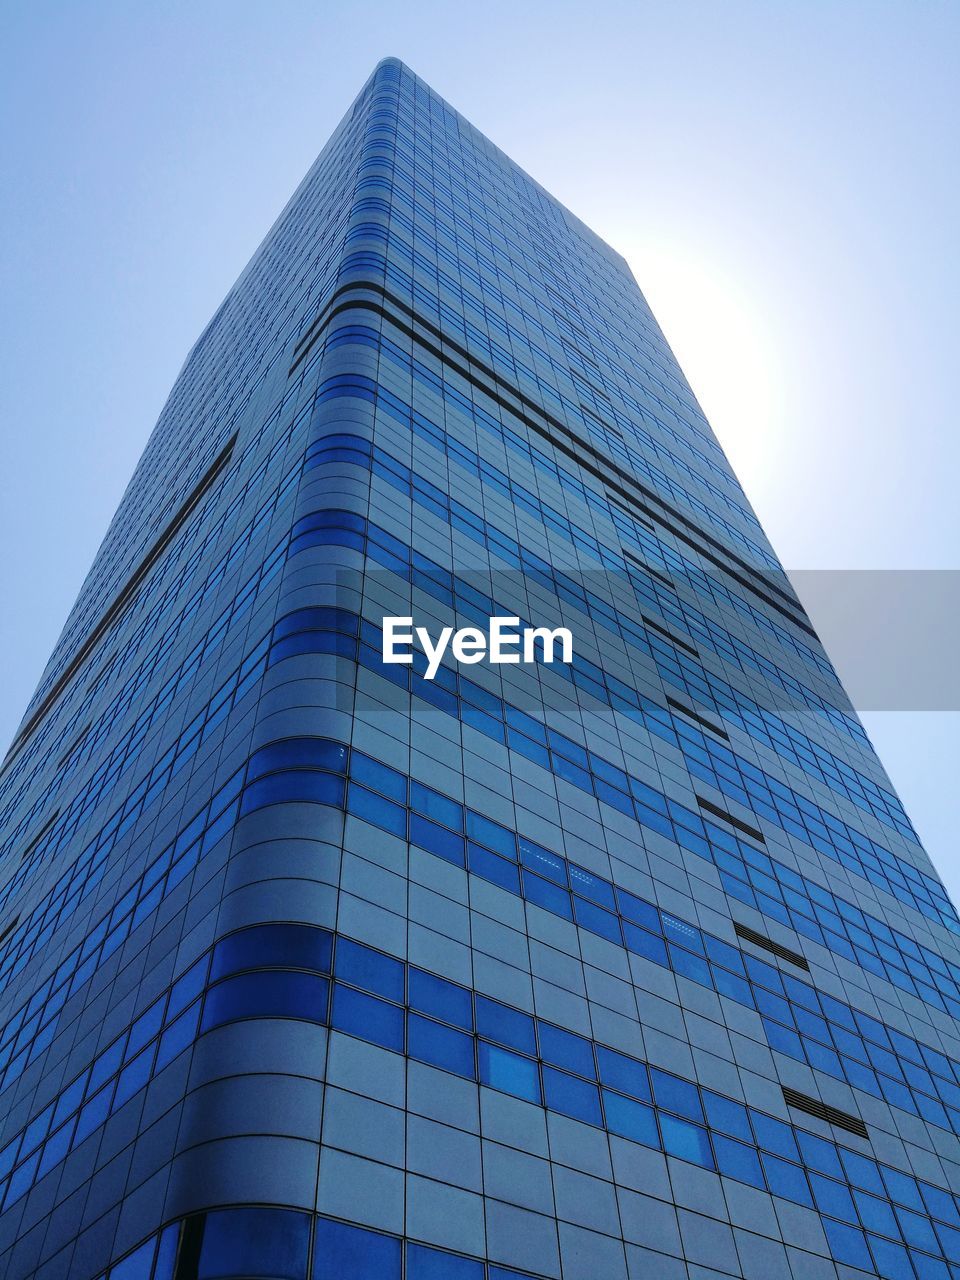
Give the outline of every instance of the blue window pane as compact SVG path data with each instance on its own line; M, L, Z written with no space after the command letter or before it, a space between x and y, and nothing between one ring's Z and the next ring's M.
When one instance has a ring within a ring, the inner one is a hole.
M882 1196L886 1194L884 1186L876 1162L844 1147L840 1147L839 1152L844 1169L848 1179L852 1184Z
M720 965L738 975L743 975L744 971L743 954L736 948L725 942L710 935L704 935L704 942L707 955L713 963Z
M656 1068L651 1068L650 1072L653 1086L654 1098L658 1106L694 1120L702 1122L704 1118L699 1092L697 1086Z
M714 1133L712 1138L719 1172L727 1176L762 1189L766 1189L758 1155L753 1146Z
M606 1127L612 1132L647 1146L659 1149L661 1145L654 1108L603 1089L603 1103L606 1119Z
M937 1233L941 1243L943 1252L950 1262L960 1264L960 1231L937 1223Z
M58 1125L64 1118L72 1113L82 1100L89 1078L89 1072L84 1072L81 1076L77 1077L62 1093L55 1109L51 1122L52 1126ZM0 1155L0 1176L6 1173L12 1165L17 1144L15 1140L7 1146Z
M530 841L520 838L519 843L521 863L524 867L565 887L567 883L566 862L555 854Z
M495 1045L480 1041L478 1045L479 1074L481 1082L491 1087L538 1104L541 1100L538 1068L536 1063Z
M27 1192L33 1184L39 1159L39 1151L18 1166L11 1176L7 1185L6 1195L3 1204L4 1211Z
M609 882L599 877L579 866L571 864L569 870L571 890L581 897L587 898L613 911L617 910L613 889Z
M544 1060L594 1080L596 1076L592 1043L581 1036L566 1030L541 1021L538 1026L540 1054Z
M152 1045L126 1066L119 1076L113 1107L116 1110L137 1093L149 1081L152 1071L154 1051Z
M125 1037L121 1037L93 1060L89 1084L89 1091L94 1091L115 1073L122 1060L125 1043ZM33 1137L28 1129L25 1135L25 1149L29 1150L33 1143Z
M701 985L713 989L713 981L710 968L706 960L672 944L668 947L671 965L675 972Z
M755 985L754 991L757 1008L765 1015L782 1024L793 1024L792 1012L787 1001Z
M64 1158L70 1149L75 1121L71 1119L52 1134L44 1143L42 1155L37 1172L38 1182L52 1168Z
M335 964L336 977L395 1001L404 1002L404 966L400 961L341 936L337 942Z
M915 1274L906 1251L901 1245L873 1235L868 1235L868 1242L873 1255L877 1273L885 1280L915 1280Z
M800 1158L792 1128L787 1124L750 1108L749 1113L758 1145L763 1149L792 1160L799 1161Z
M710 1169L715 1168L707 1131L699 1126L661 1112L659 1117L664 1149L670 1154Z
M397 1238L318 1217L316 1224L314 1255L313 1280L369 1280L374 1276L379 1280L401 1280L401 1242Z
M651 1101L650 1088L646 1064L603 1046L598 1045L596 1049L601 1081L605 1084L621 1092L646 1101Z
M858 1226L859 1222L851 1195L847 1185L813 1172L807 1171L816 1206L821 1213L827 1213Z
M713 974L716 990L727 997L749 1008L756 1007L752 989L746 980L721 968L715 968Z
M762 1152L761 1157L770 1190L774 1194L812 1208L813 1203L805 1175L802 1169L775 1156Z
M867 1092L876 1097L882 1096L877 1077L872 1069L843 1055L841 1061L846 1079L850 1084Z
M476 1023L478 1032L485 1037L510 1046L532 1056L537 1054L536 1038L533 1019L528 1015L481 995L476 996Z
M946 1263L939 1259L910 1250L909 1255L919 1280L951 1280L951 1273Z
M468 864L471 872L487 880L516 895L520 894L520 873L515 863L493 853L481 846L469 842L468 847Z
M452 832L446 828L416 814L410 814L410 842L457 866L465 866L465 843L463 837Z
M173 1017L191 1003L195 997L201 993L207 981L207 960L205 956L199 960L174 983L169 996L166 1017L169 1024Z
M257 751L251 758L249 764L249 776L253 777L277 770L294 768L331 770L340 773L344 772L346 761L345 747L335 742L321 738L288 738L271 743Z
M894 1213L889 1201L876 1197L855 1189L853 1194L862 1223L869 1230L899 1236L899 1231Z
M522 875L524 894L530 902L566 919L572 920L572 910L570 896L567 890L525 870Z
M334 992L332 1025L337 1029L398 1052L403 1052L404 1028L404 1014L402 1009L377 998L335 984Z
M143 1014L132 1025L125 1052L125 1061L129 1061L159 1032L163 1019L163 998L157 1001Z
M625 890L618 887L616 891L619 908L622 915L634 923L640 925L645 929L656 934L661 934L661 928L659 912L654 905L636 897Z
M805 1039L804 1043L806 1048L807 1058L811 1066L841 1080L845 1079L845 1074L841 1065L839 1056L836 1052L821 1045L810 1039Z
M411 1012L408 1016L408 1053L411 1057L471 1079L475 1079L474 1048L473 1037Z
M372 758L354 750L350 762L350 775L353 779L401 804L405 804L407 797L407 781L403 774Z
M472 996L470 991L452 982L415 967L411 966L408 975L409 1001L411 1007L468 1030L473 1030Z
M708 1090L702 1090L701 1094L708 1122L711 1127L750 1143L754 1141L745 1106L723 1096Z
M329 805L342 808L344 793L343 779L333 774L303 771L271 774L245 787L240 807L240 816L275 803L308 802Z
M470 838L505 857L515 860L517 856L516 838L513 832L472 810L467 810L467 833Z
M904 1240L910 1246L935 1253L939 1252L939 1246L934 1233L932 1225L928 1218L904 1209L897 1209L896 1213Z
M209 990L205 999L201 1027L203 1032L225 1023L245 1018L288 1017L326 1023L328 980L304 973L270 970L262 972L252 972L224 980Z
M783 991L782 981L779 973L776 969L752 955L744 954L744 961L748 976L755 982L769 990L778 993Z
M803 1161L808 1167L819 1171L833 1178L843 1179L844 1175L836 1147L832 1142L802 1130L796 1130L796 1136Z
M920 1182L919 1188L926 1207L931 1215L951 1225L960 1227L960 1216L953 1198L949 1193L939 1188Z
M242 930L229 935L218 942L214 950L210 973L211 980L246 969L279 967L292 969L301 968L321 972L329 972L333 936L326 930L295 924L269 924Z
M669 967L666 945L662 939L644 929L640 928L625 921L622 925L624 940L628 949L664 967Z
M209 1212L205 1217L197 1270L197 1280L221 1280L229 1277L257 1275L268 1276L273 1280L306 1280L310 1226L310 1215L290 1210L255 1208L236 1208Z
M418 782L411 781L410 799L411 807L420 814L453 830L462 832L464 819L462 805Z
M923 1213L924 1208L915 1179L911 1177L882 1164L880 1170L889 1195L892 1200Z
M806 1057L801 1039L797 1033L763 1016L761 1020L768 1043L772 1049L802 1062L806 1061Z
M194 1042L196 1036L202 1002L198 1000L174 1021L164 1032L160 1038L154 1070L158 1072Z
M170 1224L161 1232L153 1275L153 1280L173 1280L174 1268L179 1237L179 1224Z
M352 782L348 788L347 807L349 812L401 838L406 838L407 814L406 808Z
M545 1105L551 1109L593 1125L602 1125L598 1088L594 1085L549 1066L543 1066L543 1084Z
M561 778L586 791L592 791L592 786L590 774L586 770L579 768L566 760L563 756L553 752L550 757L554 771Z
M484 1280L484 1267L481 1262L436 1249L429 1248L408 1242L406 1276L408 1280Z
M873 1265L863 1232L825 1217L823 1225L832 1256L838 1262L866 1270L873 1271Z
M699 929L665 912L661 912L664 933L668 940L676 943L683 948L702 955L704 951L702 937Z
M156 1245L156 1238L148 1241L135 1250L120 1262L113 1265L110 1271L110 1280L150 1280Z
M604 909L581 898L573 897L576 923L582 927L607 939L618 945L622 945L622 937L618 918Z

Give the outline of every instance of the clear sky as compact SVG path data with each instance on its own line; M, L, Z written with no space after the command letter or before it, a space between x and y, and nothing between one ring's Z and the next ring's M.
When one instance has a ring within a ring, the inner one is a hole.
M960 568L955 389L958 344L960 188L960 3L910 0L663 0L647 3L486 0L484 4L298 0L86 0L5 0L0 8L0 487L0 739L10 737L186 353L380 56L396 54L628 258L787 569ZM955 899L960 898L960 714L870 712L865 723Z

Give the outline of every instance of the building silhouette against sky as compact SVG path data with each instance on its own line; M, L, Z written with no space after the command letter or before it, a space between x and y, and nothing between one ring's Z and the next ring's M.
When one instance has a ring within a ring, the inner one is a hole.
M189 356L52 655L0 774L0 1271L8 1280L282 1277L286 1280L647 1280L852 1280L860 1274L942 1280L960 1275L960 923L806 617L624 262L396 60L381 63ZM383 616L409 616L432 632L506 616L574 633L573 661L510 665L385 665L380 651Z

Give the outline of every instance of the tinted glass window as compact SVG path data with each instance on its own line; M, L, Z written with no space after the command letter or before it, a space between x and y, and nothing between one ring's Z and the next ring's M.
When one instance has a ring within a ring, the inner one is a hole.
M400 961L341 936L337 941L336 960L336 976L356 985L377 993L395 1001L402 1002L404 998L404 966Z
M269 1277L273 1280L306 1280L310 1220L308 1214L276 1209L244 1208L213 1211L206 1215L196 1274L198 1280L217 1280L228 1277Z
M451 982L411 966L408 979L410 1005L414 1008L468 1030L473 1028L472 999L470 991Z
M204 1004L201 1032L222 1024L244 1018L284 1017L299 1018L321 1023L327 1020L328 980L305 973L274 970L248 973L222 981L208 991Z
M497 1046L480 1041L478 1045L478 1059L481 1081L492 1087L536 1103L541 1102L537 1063Z
M313 1280L368 1280L374 1276L379 1280L401 1280L401 1245L398 1239L356 1227L320 1218L317 1222L314 1249Z
M332 1023L335 1028L398 1052L403 1052L404 1032L404 1013L402 1009L375 997L336 984L334 994Z
M474 1049L474 1040L472 1036L411 1012L408 1016L408 1052L411 1057L471 1079L475 1078Z

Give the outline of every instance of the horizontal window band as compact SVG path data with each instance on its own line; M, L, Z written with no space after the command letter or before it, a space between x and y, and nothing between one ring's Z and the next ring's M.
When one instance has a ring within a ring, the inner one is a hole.
M796 606L787 594L768 582L763 575L608 458L535 403L505 383L496 372L485 368L468 352L420 317L372 279L361 284L346 284L333 294L325 310L306 333L311 339L294 358L290 368L291 375L308 353L316 339L335 316L350 309L369 309L399 329L523 422L530 428L627 502L638 506L648 520L653 519L798 627L815 639L819 639L813 627L794 612ZM662 515L651 511L624 486L624 482L638 490L645 500L651 501L740 567L735 570L689 534L665 521ZM371 299L359 297L338 304L339 297L362 288L377 294L411 318L412 324L408 324ZM468 369L451 359L450 351L455 352L495 383L494 389ZM542 416L550 426L545 427L531 418L525 406ZM744 572L764 582L764 590L744 576ZM440 342L438 346L417 329L424 328ZM504 389L520 403L520 407L496 389ZM771 598L769 590L780 596L790 608ZM615 476L605 474L603 468L614 470ZM569 442L557 437L560 432Z
M621 549L625 559L631 560L635 563L645 572L656 578L675 594L678 594L676 586L671 581L668 577L652 566L627 548L623 546Z
M869 1141L869 1133L863 1120L837 1108L785 1086L781 1086L785 1102L790 1107L816 1117L836 1127L856 1135Z
M652 532L655 532L655 525L646 518L624 508L618 500L619 496L615 498L605 487L605 495L611 504L619 507L619 509L632 518L637 520Z
M119 617L150 570L164 552L197 505L219 477L229 461L237 440L236 432L217 456L160 537L134 571L73 658L14 739L2 764L6 765L20 749L113 622Z
M696 794L697 801L700 808L761 843L765 844L765 838L760 830L737 818L729 812Z
M695 710L684 705L666 694L666 701L671 707L682 715L694 721L704 727L717 736L729 741L729 736L725 729L715 724Z
M45 835L56 821L60 814L60 810L58 807L42 825L40 829L37 833L28 843L25 847L21 855L20 862L24 862L34 850Z
M764 935L737 921L734 921L734 929L739 937L804 970L809 972L809 963L803 955L788 948L770 939Z
M693 646L674 635L672 631L664 627L644 614L641 615L644 626L662 635L674 645L681 648L700 661L701 656L697 649Z

